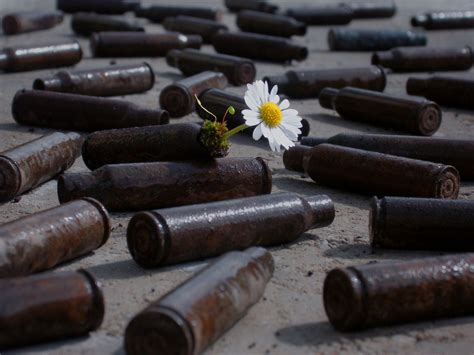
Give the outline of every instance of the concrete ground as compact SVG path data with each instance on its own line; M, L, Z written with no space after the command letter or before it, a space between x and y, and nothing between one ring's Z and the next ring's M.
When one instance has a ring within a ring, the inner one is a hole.
M370 197L317 185L308 178L284 169L281 155L272 153L266 142L255 142L246 137L235 137L231 151L232 156L260 156L268 160L273 171L274 185L273 192L290 191L306 195L327 194L335 201L337 212L335 222L329 227L308 232L296 242L289 245L271 248L276 264L276 270L262 300L250 310L244 318L207 350L206 354L262 354L417 353L474 354L474 317L465 317L344 334L335 331L328 322L322 303L322 286L326 272L336 267L362 264L375 261L402 260L440 253L418 252L400 252L373 250L369 247L368 228L368 210ZM207 261L191 263L151 270L142 270L131 258L126 247L125 232L130 214L113 214L113 233L107 244L92 254L57 268L65 270L85 268L92 272L103 285L106 303L105 319L99 330L85 337L12 351L7 353L64 354L124 354L122 345L125 326L134 315L150 303L188 278L205 265ZM11 115L11 103L16 90L31 87L34 78L52 75L56 70L48 70L10 74L0 74L0 152L50 132L45 129L32 128L16 125ZM330 53L326 41L327 27L312 27L306 37L296 39L309 47L310 55L306 61L289 65L258 63L258 78L296 68L327 68L367 66L370 62L370 53ZM343 120L330 111L320 108L315 99L302 101L292 100L292 106L311 122L311 135L323 137L342 132L388 132L382 129ZM350 27L393 28L409 28L409 16L428 10L459 9L474 9L473 0L397 0L399 10L396 17L386 20L352 21ZM0 205L0 222L4 223L58 205L55 181L51 181L23 196L19 202ZM156 71L157 82L152 90L143 94L123 98L152 109L158 106L159 91L171 82L180 78L178 70L167 66L163 58L126 59L120 57L115 61L120 64L148 61ZM474 112L444 109L443 123L436 136L469 139L474 139ZM9 37L0 36L0 47L20 45L72 38L68 17L62 25L51 30ZM474 30L428 32L429 45L474 45ZM54 2L50 0L17 0L0 2L0 12L29 9L54 9ZM81 69L100 67L108 64L110 59L91 59L87 40L81 39L85 54L83 61L76 66ZM389 75L386 92L403 94L407 75ZM474 183L462 183L460 199L474 199ZM175 0L171 3L222 6L219 0L188 1ZM82 159L78 159L71 171L87 171ZM224 21L235 29L235 15L226 14ZM146 31L162 31L161 26L149 24ZM230 87L230 91L243 94L245 87ZM452 75L474 77L473 70ZM181 120L191 122L200 120L193 114ZM292 1L275 1L283 6L293 4ZM305 0L307 4L324 2ZM207 45L204 50L213 51Z

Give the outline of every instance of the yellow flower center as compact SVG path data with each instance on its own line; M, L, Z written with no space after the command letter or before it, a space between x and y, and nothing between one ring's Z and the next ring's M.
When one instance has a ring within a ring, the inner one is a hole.
M278 105L272 102L267 102L260 106L260 114L261 118L266 125L271 128L273 128L279 126L281 122L283 117L282 112Z

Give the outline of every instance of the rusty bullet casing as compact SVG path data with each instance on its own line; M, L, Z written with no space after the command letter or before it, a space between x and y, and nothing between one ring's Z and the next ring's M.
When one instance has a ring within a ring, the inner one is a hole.
M296 145L287 150L284 151L283 158L283 162L286 169L299 172L305 172L304 168L306 165L305 160L308 159L311 151L311 147L304 145ZM306 138L308 137L303 137L302 140Z
M96 32L103 32L112 31L114 32L125 31L123 32L132 31L144 32L145 30L142 24L136 21L134 21L122 16L118 16L100 15L92 13L77 13L72 16L71 27L76 35L89 36Z
M194 49L186 49L184 50L173 50L169 52L166 59L168 65L178 68L185 76L189 76L200 73L204 71L213 71L222 72L233 85L242 85L253 82L256 76L256 68L254 63L248 59L229 55L205 53Z
M288 16L280 15L248 10L244 10L239 12L237 16L237 26L243 31L263 34L282 37L290 37L294 35L298 35L301 36L306 34L306 24Z
M285 62L293 60L301 61L307 58L308 54L308 48L297 43L289 39L273 36L252 33L238 32L231 32L226 31L220 32L213 36L212 44L217 52L232 55L241 56L247 58L263 60L274 62Z
M82 60L82 50L80 44L76 41L59 43L53 43L14 48L10 47L4 48L0 51L0 70L7 72L15 72L35 70L75 65Z
M403 30L360 29L352 29L339 28L328 31L328 44L331 51L366 51L389 50L396 47L411 46L424 46L428 43L426 35L420 32L416 32Z
M406 47L396 48L386 52L378 52L372 55L372 64L380 65L384 67L389 68L396 72L425 71L469 70L473 64L473 53L470 47L466 47L461 48L453 47Z
M107 211L98 201L86 198L72 202L18 219L0 226L0 278L22 276L49 269L61 263L86 254L102 246L108 239L110 232L110 223Z
M311 5L313 6L305 6L291 7L286 10L286 15L291 17L310 26L340 25L344 25L350 23L354 16L352 9L346 6L335 5L317 6Z
M127 242L129 251L136 262L143 267L150 268L168 264L172 264L216 256L232 250L242 250L252 246L271 246L295 241L300 235L310 229L331 225L335 215L334 205L329 197L321 195L302 198L292 193L280 193L232 200L164 209L147 212L140 212L133 216L127 228ZM208 227L212 222L212 228Z
M155 75L151 67L147 62L137 65L111 66L103 68L77 71L62 71L58 72L52 77L36 79L33 84L33 89L94 96L114 96L131 94L144 92L149 90L153 87L155 79Z
M225 5L230 12L239 12L242 10L250 10L269 13L276 13L279 7L277 5L269 3L267 0L224 0Z
M84 335L99 328L102 322L104 314L104 297L100 286L89 272L82 270L72 272L44 273L26 277L0 279L0 305L0 350L60 339Z
M205 108L213 113L218 117L223 117L228 107L231 106L235 109L235 114L226 116L227 128L230 130L245 123L245 119L243 118L242 111L248 108L243 97L223 90L215 89L207 89L198 97ZM305 119L302 119L301 136L308 136L310 129L309 122ZM195 109L201 119L205 120L214 118L210 115L199 106ZM252 136L255 127L250 127L240 132Z
M160 94L160 105L162 109L167 110L171 117L175 118L179 118L195 111L196 103L195 96L198 96L207 89L212 88L224 89L229 82L224 74L219 72L206 71L178 81L165 87Z
M26 125L93 132L99 130L166 124L169 120L168 113L162 110L142 108L130 102L120 100L89 96L38 90L20 90L13 99L12 108L13 117L17 123Z
M202 38L204 43L212 43L212 38L217 32L222 31L226 31L229 29L226 25L214 20L203 19L189 16L179 16L175 17L170 17L165 19L162 24L165 29L169 31L177 32L185 34L193 34L200 35Z
M457 29L468 28L474 28L474 11L455 11L451 12L437 12L427 13L420 15L412 17L411 22L412 26L418 27L422 27L427 30Z
M2 18L2 26L4 34L10 35L35 31L49 29L54 27L63 21L63 13L59 11L24 11L7 14Z
M304 137L301 141L301 145L314 146L326 143L393 155L445 164L454 166L459 172L463 180L474 180L474 140L465 140L431 137L407 136L368 134L359 134L341 133L329 138L324 138Z
M204 160L185 162L167 162L106 165L90 173L73 173L61 175L58 181L58 195L61 203L67 202L74 199L89 196L101 201L107 209L117 211L154 209L252 196L271 193L272 183L271 172L263 159L259 158L225 158L216 160Z
M54 177L58 174L72 166L76 158L80 156L80 152L83 139L78 133L65 133L56 132L36 139L1 153L0 154L0 202L7 202L11 200L15 197L38 186Z
M404 249L456 251L474 251L474 241L473 237L474 225L474 201L462 200L448 200L413 198L384 197L380 199L374 198L371 204L369 225L371 246L375 248Z
M381 66L370 66L365 68L351 68L333 69L311 70L291 70L282 75L268 76L262 79L268 82L270 87L278 84L278 91L292 98L316 98L324 88L330 87L335 88L343 88L347 86L358 87L364 89L378 91L383 91L386 85L386 74L384 70Z
M422 96L430 100L432 100L442 105L470 109L474 109L474 80L465 78L443 77L436 76L428 78L409 78L406 85L407 93L410 95Z
M460 180L458 171L452 166L374 152L328 144L322 144L312 148L304 162L305 170L312 179L319 184L337 188L348 189L362 193L380 196L384 195L456 199L459 192Z
M124 14L125 12L132 11L140 5L140 0L70 0L57 0L57 8L67 13L86 12L93 12L103 14Z
M474 254L465 253L391 262L376 263L346 268L335 269L328 273L324 283L323 296L326 313L333 326L340 331L350 331L383 326L449 317L468 315L474 313L474 274L472 270L474 266Z
M192 123L183 123L179 124L142 127L100 131L90 134L86 139L82 147L82 157L87 167L92 170L97 169L105 165L112 164L166 161L202 159L210 159L210 154L199 141L201 129L199 125Z
M349 1L338 4L341 6L348 7L353 11L353 18L356 19L384 18L388 18L392 17L396 14L397 10L396 5L394 1L384 1L383 3L377 2L359 2Z
M183 16L189 16L193 17L219 21L223 16L222 10L216 8L208 7L184 6L158 5L153 5L146 7L139 7L134 10L136 16L139 17L145 18L153 22L159 23L163 22L166 18L170 17Z
M397 96L351 87L347 87L339 90L330 88L322 90L319 97L319 102L322 107L335 110L342 118L357 121L364 122L397 130L417 135L431 136L437 131L440 126L442 118L442 112L440 108L436 103L422 98L406 96Z
M90 41L91 51L95 57L142 57L147 56L151 57L160 56L166 56L169 51L173 49L178 49L191 48L200 49L202 42L202 38L198 35L185 35L177 33L155 33L153 34L141 32L104 32L100 33L95 33L91 36Z
M236 323L263 296L266 285L271 279L274 269L274 262L270 253L262 248L254 247L241 252L236 251L225 254L216 261L149 306L133 318L127 327L125 334L125 348L128 355L174 354L187 355L200 354Z

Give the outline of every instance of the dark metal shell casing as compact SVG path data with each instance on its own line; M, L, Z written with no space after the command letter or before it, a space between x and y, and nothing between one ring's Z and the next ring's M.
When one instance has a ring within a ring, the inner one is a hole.
M368 328L449 317L468 315L474 313L474 274L472 270L474 266L474 254L455 254L443 256L429 257L391 262L376 263L346 268L335 269L328 273L325 280L323 294L324 304L329 320L336 329L343 331L361 330Z
M297 145L289 149L284 151L283 156L283 162L286 169L299 172L305 172L304 167L306 166L305 159L309 159L309 154L311 151L311 147L303 145ZM305 139L306 137L301 138Z
M64 205L29 215L15 221L0 225L0 278L22 276L49 269L63 262L68 261L97 249L107 241L110 233L110 223L107 211L98 201L91 199L83 199L70 202Z
M286 15L289 16L310 26L342 25L350 23L354 16L352 9L346 6L334 5L327 5L325 6L305 6L291 7L286 10Z
M0 202L7 202L11 200L16 196L30 190L51 179L63 171L69 168L80 154L81 147L83 140L79 134L75 133L62 133L58 132L47 135L0 153Z
M59 11L25 11L21 12L11 13L4 16L2 20L2 26L4 34L10 35L35 31L49 29L55 26L63 21L63 13Z
M146 7L139 7L135 9L135 15L138 17L148 18L147 19L153 22L159 23L163 22L166 18L170 17L183 16L189 16L193 17L206 19L219 21L223 16L222 10L216 8L208 7L182 6L158 5L153 5Z
M412 26L421 27L427 30L459 29L466 28L474 28L474 11L455 11L451 12L438 12L428 13L412 17L411 22Z
M126 32L133 31L144 32L145 30L142 24L136 21L134 21L122 16L116 16L100 15L92 13L77 13L72 16L71 27L76 35L89 36L96 32L104 32L113 31L117 32L122 31Z
M82 58L82 50L80 44L74 40L62 43L52 43L15 48L9 47L0 50L0 70L7 72L15 72L35 70L76 65Z
M384 18L388 18L392 17L396 14L397 10L396 5L394 1L371 2L350 1L339 4L342 6L349 7L353 12L353 18L356 19Z
M306 24L288 16L272 14L257 11L245 10L239 12L237 16L237 26L243 31L263 34L284 37L290 37L294 35L298 35L301 36L306 34Z
M330 88L322 90L319 96L320 105L325 108L333 109L342 117L349 120L364 122L416 135L431 136L437 131L441 124L442 116L442 112L440 108L436 103L422 98L406 96L397 96L351 87L347 87L339 90Z
M297 43L289 39L273 36L252 33L223 31L214 35L212 42L214 47L217 52L232 55L241 56L247 58L263 60L274 62L285 62L293 60L301 61L307 58L308 54L308 48Z
M20 90L14 97L12 105L12 111L15 121L20 124L61 129L86 131L90 132L100 130L166 124L169 120L168 113L162 110L141 108L130 102L120 100L89 96L37 90Z
M411 46L425 46L427 43L427 38L425 34L417 32L402 30L361 29L352 29L339 28L328 31L328 40L329 48L334 51L367 51L388 50L396 47Z
M147 56L151 57L162 56L166 56L169 51L175 49L193 48L198 49L201 47L202 39L199 35L185 35L177 33L155 33L155 34L140 32L101 32L92 34L90 41L91 51L95 57L142 57Z
M92 12L104 14L124 14L125 12L132 11L140 5L140 0L57 0L57 8L67 13L86 12Z
M267 0L224 0L225 5L230 12L238 12L242 10L250 10L264 12L269 13L273 13L277 12L279 7L277 5L269 3Z
M404 47L396 48L386 52L377 52L372 57L372 64L380 65L396 72L431 71L469 70L473 64L473 53L470 47L465 46L461 48L455 47Z
M270 87L278 84L278 92L286 95L292 98L317 98L323 89L328 87L340 89L348 86L377 91L384 91L386 84L386 74L384 70L381 66L370 66L363 68L349 68L333 69L311 70L291 70L282 75L268 76L262 79L268 82Z
M182 160L205 159L210 159L209 152L199 142L199 137L201 129L199 125L192 123L179 123L181 124L140 127L101 131L90 134L86 139L82 147L82 154L84 162L89 169L94 170L108 164L115 164Z
M199 96L204 91L211 88L223 89L228 85L228 80L224 74L219 72L206 71L181 80L167 86L161 91L159 100L161 108L168 111L168 112L172 118L179 118L195 111L196 105L196 101L195 96Z
M347 189L366 194L381 196L387 195L398 196L456 199L459 193L460 180L458 171L452 166L357 149L327 144L322 144L312 148L306 163L305 170L313 180L319 184L338 188Z
M242 85L253 82L256 76L256 68L254 63L248 59L229 55L206 53L193 49L186 49L184 50L173 50L169 52L166 59L168 65L178 68L185 76L189 76L200 73L204 71L213 71L222 72L233 85Z
M231 250L242 250L252 246L269 246L292 242L307 230L330 225L334 219L335 214L334 205L329 197L321 195L302 198L292 193L281 193L261 196L194 205L137 213L130 221L127 231L127 242L129 251L136 262L146 268L195 260L220 255ZM208 228L211 222L213 228Z
M101 325L105 313L104 298L100 286L91 274L83 270L73 272L44 273L26 277L0 279L0 305L0 350L15 347L19 347L42 342L84 335L96 329Z
M271 171L264 160L260 158L222 158L224 159L187 162L168 162L107 165L90 173L77 173L63 174L58 181L58 195L61 203L67 202L77 198L86 197L92 197L102 202L108 210L118 211L154 209L252 196L271 193L272 183Z
M229 29L226 25L214 20L203 19L189 16L179 16L175 17L170 17L165 19L162 24L165 29L169 31L177 32L185 34L193 34L200 35L202 38L204 43L212 43L212 38L217 32L222 31L226 31Z
M125 348L128 355L175 354L189 355L200 354L244 316L250 307L256 303L263 296L266 285L271 278L274 270L274 263L271 254L263 248L254 247L241 252L231 252L224 255L212 264L204 269L135 316L128 325L125 334Z
M474 251L474 201L462 200L448 200L413 198L384 197L380 199L374 198L371 204L369 225L371 246L377 248L430 250L453 251Z
M155 75L151 66L147 63L143 63L138 65L111 66L103 68L77 71L62 71L58 72L52 77L36 79L33 84L33 89L94 96L114 96L131 94L144 92L149 90L153 87L155 80Z

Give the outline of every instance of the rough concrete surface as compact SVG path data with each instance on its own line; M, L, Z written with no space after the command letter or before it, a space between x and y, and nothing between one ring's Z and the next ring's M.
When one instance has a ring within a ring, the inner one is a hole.
M290 191L306 195L327 194L335 201L337 212L335 222L329 227L304 234L297 242L271 249L276 265L274 277L268 285L263 299L249 311L247 315L208 350L206 354L264 354L415 353L474 354L474 317L466 317L385 328L347 334L336 332L327 321L322 302L322 285L326 273L333 268L376 261L403 260L421 256L440 254L426 252L374 251L369 247L368 228L368 209L370 197L317 185L308 178L284 169L281 155L270 152L267 142L254 142L251 138L238 136L234 138L230 156L260 156L268 160L273 172L274 182L273 192ZM136 313L200 269L207 261L148 270L138 267L127 252L125 234L129 214L113 214L113 233L108 243L96 252L62 266L58 269L70 270L85 268L92 272L103 285L106 303L106 316L100 329L87 337L49 343L7 353L64 354L123 354L123 335L126 324ZM31 128L17 125L11 115L11 103L16 90L31 87L34 78L52 75L56 69L0 75L0 152L47 133L46 129ZM370 53L329 53L326 41L327 27L311 27L306 37L295 39L309 46L310 54L307 60L289 65L258 63L258 78L293 68L327 68L365 66L370 63ZM316 100L291 100L292 107L311 122L311 135L323 137L342 132L389 132L382 129L341 119L334 112L320 108ZM393 19L352 21L350 27L386 28L409 28L409 16L427 10L474 9L473 0L397 0L399 11ZM4 223L58 204L55 179L24 195L19 202L0 205L0 222ZM159 92L169 83L181 77L179 71L167 66L163 58L116 58L117 64L135 63L147 60L155 69L157 82L152 90L144 94L132 95L123 98L147 107L157 108ZM474 139L474 112L443 108L443 122L436 136L469 139ZM51 30L8 37L0 36L1 47L72 38L69 15L62 25ZM430 45L474 45L474 30L430 31L428 35ZM14 10L31 9L54 9L54 0L1 0L0 5L1 14ZM84 59L76 67L82 69L100 67L109 63L111 59L95 59L91 57L87 39L79 39L85 51ZM389 75L386 92L403 94L407 75ZM203 0L199 2L175 0L167 3L223 7L220 0ZM460 199L474 199L474 184L462 183ZM82 159L78 159L71 171L87 171ZM226 14L224 20L231 28L235 28L235 15ZM149 24L146 31L155 32L164 31L159 25ZM453 73L453 75L474 78L474 71ZM200 121L193 113L179 122ZM243 94L246 87L230 87L230 91ZM274 1L285 7L297 1ZM305 0L306 4L324 2ZM204 46L204 51L213 51L209 46Z

